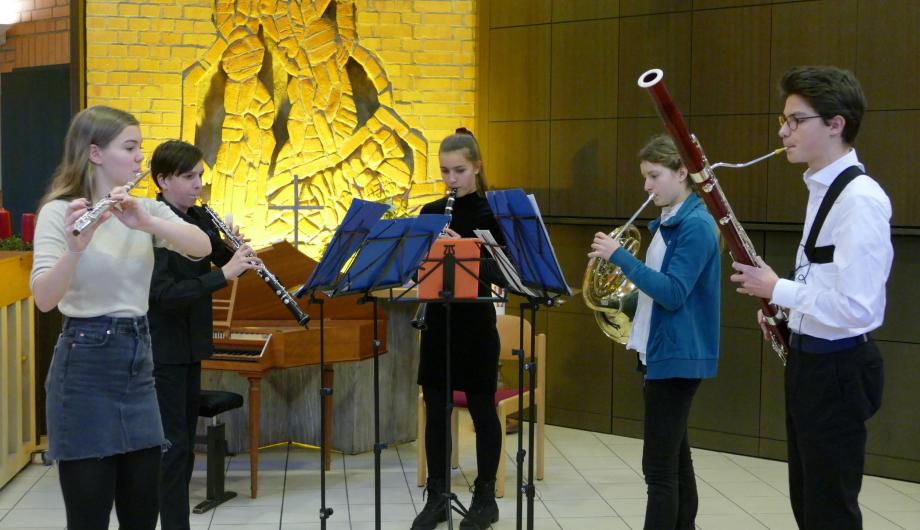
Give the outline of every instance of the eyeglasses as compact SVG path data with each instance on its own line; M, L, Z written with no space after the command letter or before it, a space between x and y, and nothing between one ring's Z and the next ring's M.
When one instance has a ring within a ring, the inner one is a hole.
M790 130L791 131L795 131L798 127L801 122L809 119L816 118L821 118L821 115L802 116L798 116L794 115L787 116L782 114L777 117L779 124L781 128L787 124Z

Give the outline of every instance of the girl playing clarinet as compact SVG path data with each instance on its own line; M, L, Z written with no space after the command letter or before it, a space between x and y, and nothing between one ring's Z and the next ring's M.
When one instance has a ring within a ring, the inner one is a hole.
M461 521L460 528L465 530L486 529L498 519L499 511L495 499L495 483L501 450L501 425L495 407L494 396L496 391L498 359L500 347L494 305L489 303L454 304L451 308L451 389L465 391L476 434L478 476L475 480L473 496L468 515ZM422 387L426 409L425 448L428 467L427 502L413 523L412 530L430 530L446 519L446 463L450 455L445 453L448 418L446 414L446 360L445 347L447 319L444 304L429 303L426 316L427 326L421 337L421 353L418 382ZM477 141L467 129L463 128L443 140L438 151L442 178L448 189L456 189L450 225L441 236L448 238L475 237L473 229L489 229L502 244L500 231L485 197L485 181L482 159ZM446 197L425 205L420 213L445 213ZM501 283L484 262L480 274L485 282ZM487 297L491 295L488 287L480 284L479 296Z

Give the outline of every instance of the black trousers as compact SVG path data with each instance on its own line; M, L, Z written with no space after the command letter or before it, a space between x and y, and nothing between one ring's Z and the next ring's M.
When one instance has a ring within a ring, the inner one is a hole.
M827 354L811 354L792 349L785 370L785 392L790 500L798 527L803 530L855 530L863 528L858 498L862 480L867 433L865 423L880 407L883 387L883 363L875 342L871 341L848 350Z
M494 394L476 394L467 392L468 409L472 418L476 434L477 478L484 481L495 481L501 453L501 425L495 407ZM449 419L446 414L446 394L443 388L423 386L423 395L426 407L425 447L429 477L434 479L447 478L445 474L450 453L446 448L450 438L448 427Z
M155 363L154 373L158 401L165 435L171 445L163 456L160 472L160 506L161 526L163 530L189 530L189 485L193 470L195 458L194 450L201 381L201 363L179 364L169 364Z
M648 495L644 530L694 530L698 504L698 497L687 432L688 420L692 400L700 384L700 379L673 379L646 380L644 389L645 405L644 436L642 463Z
M120 528L124 530L152 530L156 527L158 504L158 482L161 448L157 447L101 458L60 461L58 465L60 483L66 510L67 528L71 530L106 530L109 526L110 513L114 502Z

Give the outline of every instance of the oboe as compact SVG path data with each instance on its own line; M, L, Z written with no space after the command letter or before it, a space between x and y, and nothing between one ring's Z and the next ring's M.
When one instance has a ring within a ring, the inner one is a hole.
M274 275L263 266L254 270L258 275L274 293L291 313L300 326L305 326L309 322L310 316L304 313L282 284L280 283ZM246 243L243 239L233 234L232 230L226 224L207 204L202 204L202 207L209 216L216 228L222 232L229 246L234 252Z
M420 302L415 318L414 318L411 323L414 328L419 330L423 330L427 329L426 319L428 306L427 302ZM445 230L441 231L443 236L449 226L452 219L452 215L453 205L455 201L457 192L457 188L451 188L448 192L444 213L448 218L448 222L445 226Z
M90 208L75 221L73 230L72 232L74 236L78 236L86 229L97 221L107 211L119 201L112 200L109 193ZM149 170L137 173L134 180L130 182L126 185L126 191L130 191L151 171Z

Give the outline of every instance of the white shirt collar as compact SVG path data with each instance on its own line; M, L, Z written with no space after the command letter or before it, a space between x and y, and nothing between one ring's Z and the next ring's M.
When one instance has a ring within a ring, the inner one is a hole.
M803 179L806 185L811 189L813 184L822 186L827 189L833 182L839 174L852 165L856 165L865 170L864 166L859 162L855 148L850 148L847 153L818 171L812 172L810 168L804 172Z
M661 222L663 223L675 215L683 204L687 201L685 199L678 203L671 206L667 206L662 208L661 217Z

